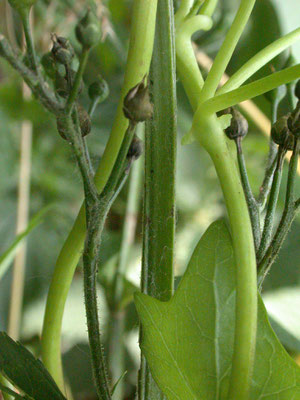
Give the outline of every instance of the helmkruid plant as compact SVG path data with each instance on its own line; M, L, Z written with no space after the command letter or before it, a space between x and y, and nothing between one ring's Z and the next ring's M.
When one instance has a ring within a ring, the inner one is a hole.
M198 31L212 29L212 16L218 4L218 0L181 0L175 15L172 0L134 0L130 42L123 87L113 128L97 171L93 172L85 137L91 130L91 117L99 103L109 95L107 85L101 77L89 87L90 107L87 112L80 104L80 94L83 89L82 78L90 51L101 39L101 24L91 8L76 25L76 37L81 47L80 54L76 54L68 39L52 35L52 51L39 58L36 54L29 22L29 14L35 0L9 0L12 7L20 14L26 41L25 55L14 49L1 33L0 40L0 55L20 74L35 96L56 119L58 132L70 145L82 177L84 196L84 204L57 260L47 301L42 336L42 365L22 346L3 333L0 338L0 370L21 394L16 393L4 379L0 386L6 398L65 399L60 349L61 324L65 302L75 269L82 254L84 277L84 292L89 340L95 387L99 400L113 399L120 382L110 382L102 347L97 306L96 286L103 228L110 208L129 174L131 165L141 154L143 146L136 134L137 125L146 121L145 152L145 178L141 293L136 293L135 302L141 322L140 343L142 354L137 393L138 400L169 399L234 400L261 399L300 400L300 370L281 345L269 324L260 293L263 282L279 251L300 206L295 194L300 136L300 80L294 92L299 103L287 115L277 119L276 110L280 100L282 86L300 78L300 65L288 66L261 79L245 84L256 72L300 38L300 28L275 41L246 62L221 88L219 84L254 7L255 0L242 1L205 81L197 64L192 44L192 35ZM198 244L175 294L173 289L175 218L176 118L176 71L194 112L192 127L183 139L183 144L198 142L209 154L217 172L228 212L228 224L219 220L210 226ZM236 107L240 102L267 93L274 111L269 154L265 176L258 198L253 195L249 182L241 141L248 131L248 123ZM289 162L285 204L281 220L276 228L274 220L286 152L292 153ZM116 274L113 290L114 306L118 306L123 290L122 279ZM74 71L74 60L79 57L79 67Z

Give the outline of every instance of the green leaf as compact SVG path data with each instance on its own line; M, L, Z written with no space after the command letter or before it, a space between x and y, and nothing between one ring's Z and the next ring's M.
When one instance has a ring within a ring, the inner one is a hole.
M64 396L60 391L53 379L42 363L33 356L24 346L17 342L14 342L6 333L2 332L0 334L0 372L19 389L30 397L36 400L65 400Z
M225 400L227 396L233 350L235 318L235 269L230 235L224 222L218 221L211 225L200 241L195 250L185 273L173 298L167 302L161 302L148 296L139 293L135 295L136 306L142 323L143 333L141 348L150 366L154 378L169 400ZM300 369L284 350L270 326L263 303L259 298L258 335L255 365L250 400L264 399L269 400L295 400L300 398Z
M16 236L13 242L10 246L0 257L0 280L9 267L14 258L17 251L24 240L33 229L39 225L42 221L45 214L49 210L49 206L44 208L33 217L29 223L27 229L23 232Z

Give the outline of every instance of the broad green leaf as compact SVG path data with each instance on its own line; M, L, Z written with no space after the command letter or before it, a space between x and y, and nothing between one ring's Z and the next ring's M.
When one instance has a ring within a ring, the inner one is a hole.
M2 332L0 334L0 370L7 379L23 392L35 400L65 400L64 396L60 391L53 379L42 363L38 360L23 346L19 343L13 341L6 333Z
M10 246L0 257L0 280L9 267L14 258L17 251L24 240L32 230L40 224L45 214L49 210L49 206L44 208L31 219L26 230L18 235L16 237Z
M173 298L168 302L161 302L148 296L139 293L135 295L136 306L142 323L143 335L141 346L149 364L154 378L169 400L225 400L227 395L233 350L235 317L235 280L233 252L230 235L224 222L218 221L211 225L200 241L194 252L187 269ZM288 355L276 337L270 326L263 303L259 298L258 336L255 365L250 400L300 400L300 369Z

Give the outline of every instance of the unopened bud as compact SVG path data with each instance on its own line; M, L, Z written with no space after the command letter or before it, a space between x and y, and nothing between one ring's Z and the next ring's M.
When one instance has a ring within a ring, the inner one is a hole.
M78 105L78 114L80 127L81 133L83 137L87 135L91 132L91 120L89 115L87 111L80 105Z
M78 40L84 48L89 49L95 45L100 41L102 32L101 33L101 28L100 23L98 19L94 13L90 10L88 10L84 17L79 21L76 27L76 36Z
M109 95L109 87L106 81L99 75L98 80L92 83L89 87L88 92L89 96L92 101L96 100L100 103L104 101Z
M71 62L75 54L74 50L69 41L69 40L63 37L54 37L53 42L53 46L51 52L55 60L56 61L64 65L70 65Z
M288 124L288 120L291 114L287 114L289 115L283 116L276 121L273 125L271 131L271 136L273 141L278 145L285 148L287 150L293 150L294 138L289 129Z
M230 123L230 126L225 129L225 132L228 138L233 140L238 138L242 138L246 136L248 132L248 123L246 119L239 111L232 107L231 107L217 114L220 115L231 114L232 116Z
M55 79L56 73L56 67L53 56L51 52L48 52L43 55L41 59L41 63L45 72L47 76L53 80Z
M130 145L127 155L127 158L132 160L136 160L142 155L143 151L143 143L135 134Z
M134 122L142 122L147 120L151 118L153 114L153 106L150 100L148 86L145 85L143 80L129 91L126 96L124 100L123 110L126 117L130 120Z

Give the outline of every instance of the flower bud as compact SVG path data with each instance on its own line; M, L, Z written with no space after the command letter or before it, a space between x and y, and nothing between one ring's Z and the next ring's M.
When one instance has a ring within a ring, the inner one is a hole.
M95 14L90 10L88 10L84 17L79 21L76 27L76 36L78 40L84 48L89 49L95 45L100 41L102 32L99 21Z
M41 59L41 63L46 74L50 79L55 80L56 72L56 67L55 62L53 56L51 52L48 52L43 55Z
M285 148L287 150L293 150L294 138L289 129L288 124L288 120L291 114L287 114L289 115L283 116L276 121L273 125L271 131L271 136L273 141L278 145Z
M109 87L106 81L99 75L98 80L92 83L89 87L88 92L89 96L92 101L98 100L99 103L103 102L109 95Z
M246 136L248 132L248 123L246 119L239 111L232 107L222 111L219 115L231 114L232 116L230 124L230 126L225 129L225 132L228 138L233 140L238 138L242 138Z
M144 81L141 81L128 92L124 100L123 111L126 117L130 120L134 122L142 122L147 120L151 118L153 114L153 106L150 100L148 88L144 83Z
M78 114L80 127L81 133L83 137L87 135L91 132L91 120L89 115L87 111L86 111L79 103L77 108L78 110Z
M24 16L29 13L29 12L31 8L36 2L38 0L9 0L9 2L12 8L14 8L17 12L23 16Z
M135 134L130 145L127 155L127 158L132 160L132 161L136 160L142 155L143 151L143 143Z
M70 65L73 58L75 54L74 50L69 41L69 40L63 37L56 37L53 41L53 46L51 52L55 60L56 61L64 65Z
M299 100L295 109L290 115L287 122L288 126L289 129L294 136L298 139L300 138L300 100Z

